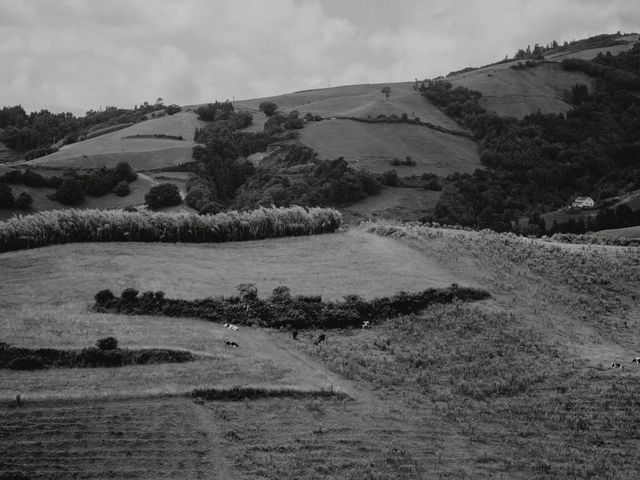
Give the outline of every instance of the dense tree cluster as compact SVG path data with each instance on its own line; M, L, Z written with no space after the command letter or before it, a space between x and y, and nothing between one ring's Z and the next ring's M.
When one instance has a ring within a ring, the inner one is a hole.
M332 160L320 160L316 152L309 148L298 144L284 146L262 161L251 178L240 188L232 205L236 208L251 208L262 205L288 206L293 204L307 206L338 206L352 203L379 192L382 186L379 180L367 172L353 169L343 158Z
M82 172L69 168L64 171L62 177L55 176L45 177L31 169L21 170L17 169L9 171L0 177L0 185L7 184L20 184L36 188L53 188L57 190L48 197L66 205L77 205L83 201L85 196L99 197L113 191L120 196L124 196L130 193L129 183L137 179L137 174L127 162L120 162L113 168L102 167L88 172ZM17 208L25 208L18 205L32 204L24 197L20 202L16 202Z
M147 114L159 109L165 108L160 104L150 105L146 101L142 106L137 106L132 109L123 109L108 105L104 110L97 111L91 110L87 112L84 117L77 117L68 112L55 114L45 109L28 114L20 105L9 107L3 107L0 111L0 141L9 147L20 152L25 152L25 158L29 159L48 154L56 150L53 144L64 143L73 143L83 138L92 132L120 124L129 123L134 123L144 120Z
M532 114L521 120L500 117L481 108L478 103L480 93L452 87L444 82L424 82L417 86L424 96L471 130L478 141L482 164L487 168L470 174L454 174L449 177L449 183L435 209L433 219L440 222L490 228L500 231L515 229L520 217L560 208L577 195L589 195L598 200L640 188L640 97L630 89L640 80L637 76L640 46L636 45L633 49L613 60L604 55L593 62L575 62L563 63L564 68L579 69L597 77L593 93L582 85L575 85L567 98L575 104L567 114Z
M148 207L152 209L157 209L162 207L179 205L183 202L177 185L170 183L162 183L151 188L145 195L145 202Z

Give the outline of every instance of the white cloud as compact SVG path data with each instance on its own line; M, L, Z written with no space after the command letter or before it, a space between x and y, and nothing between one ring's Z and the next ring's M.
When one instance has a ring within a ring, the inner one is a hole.
M325 86L330 77L333 84L400 81L441 74L470 65L478 65L497 60L530 43L577 38L604 32L636 30L640 17L634 1L614 0L605 3L594 0L481 1L367 0L212 0L112 0L105 2L82 0L0 0L0 105L21 104L27 109L71 109L78 112L107 105L131 106L160 96L170 103L193 103L229 98L250 98Z

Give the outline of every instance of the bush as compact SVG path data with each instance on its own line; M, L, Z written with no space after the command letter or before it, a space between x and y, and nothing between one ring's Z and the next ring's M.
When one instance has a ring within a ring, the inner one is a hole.
M399 179L396 171L394 170L390 170L381 174L380 178L380 182L384 185L389 186L398 186L399 182Z
M13 208L15 204L15 200L12 189L9 185L0 182L0 208Z
M33 355L27 355L27 356L15 358L9 364L9 368L13 370L35 370L44 369L45 367L44 363L41 358Z
M100 339L96 342L96 346L98 350L102 351L109 350L114 350L118 348L118 340L114 337L106 337L101 339Z
M83 201L85 195L81 184L78 179L72 177L68 177L63 180L58 189L54 194L49 197L50 199L58 201L66 205L77 205Z
M127 162L119 162L115 168L115 176L117 181L125 181L129 183L135 181L138 176L137 174Z
M277 111L278 107L274 102L266 101L263 102L259 104L259 110L263 112L267 117L270 117Z
M175 104L172 104L168 106L165 109L168 115L172 115L181 111L182 110L180 106Z
M15 202L15 207L22 210L29 210L31 207L33 203L33 198L29 194L25 192L21 192L19 196L17 198Z
M177 185L170 183L163 183L153 187L145 195L145 203L152 209L157 209L162 207L178 205L182 203L182 199Z
M105 289L100 291L94 296L96 303L102 305L107 303L110 301L114 300L116 298L112 291L109 289Z
M126 196L130 194L131 190L129 185L126 180L121 180L116 186L114 190L114 193L118 196Z
M123 300L128 301L134 301L138 295L139 291L137 289L133 288L127 288L122 292L121 297Z

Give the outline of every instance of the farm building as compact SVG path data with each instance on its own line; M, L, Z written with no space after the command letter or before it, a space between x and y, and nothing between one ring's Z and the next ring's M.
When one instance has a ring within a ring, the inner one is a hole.
M595 204L594 200L590 197L579 197L574 200L572 207L582 208L586 208L593 207Z

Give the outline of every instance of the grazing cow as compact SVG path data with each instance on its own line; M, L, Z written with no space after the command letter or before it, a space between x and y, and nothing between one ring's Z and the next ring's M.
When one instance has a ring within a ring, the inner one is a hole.
M370 321L364 321L362 324L362 329L369 329L370 327Z
M236 348L240 346L236 343L237 342L227 340L225 341L225 345L231 347Z
M295 341L297 339L299 332L298 330L294 330L292 333L292 337Z
M636 363L636 364L640 365L640 357L637 357L633 359L632 362L632 363Z
M611 366L611 368L617 368L621 370L623 370L623 368L622 364L617 362L613 362Z
M326 338L325 334L320 334L317 339L316 338L315 344L318 345L323 342L326 342Z

